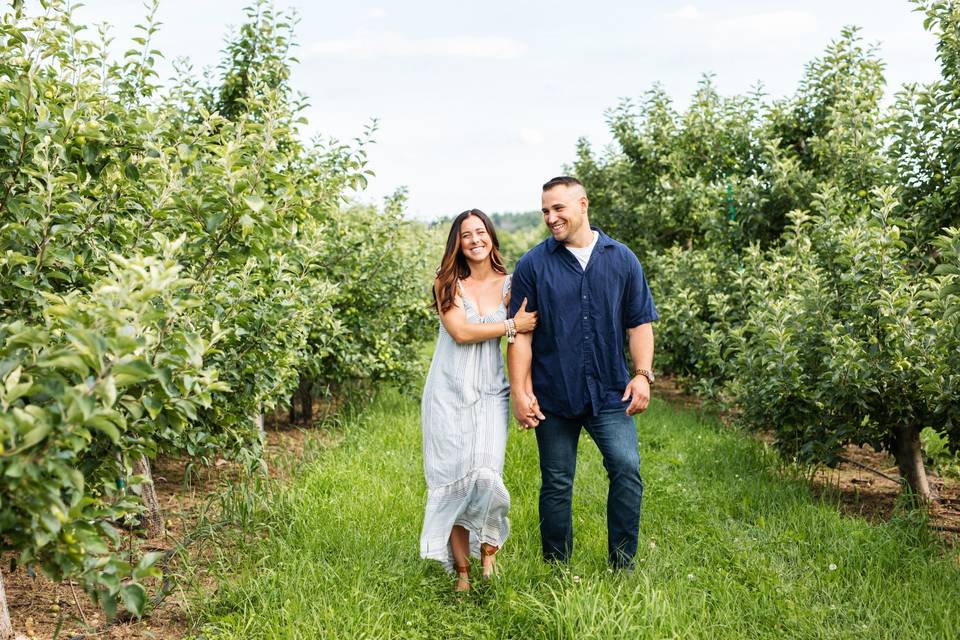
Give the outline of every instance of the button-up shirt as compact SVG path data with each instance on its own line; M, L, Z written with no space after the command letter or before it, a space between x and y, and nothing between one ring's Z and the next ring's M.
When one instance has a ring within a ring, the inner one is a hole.
M526 297L528 310L539 312L538 325L532 336L532 380L534 392L543 411L569 418L597 415L599 411L628 405L620 399L630 378L624 355L627 329L657 320L658 314L639 260L630 249L598 230L599 238L585 270L563 245L550 237L526 253L517 264L512 281L510 316L514 316Z

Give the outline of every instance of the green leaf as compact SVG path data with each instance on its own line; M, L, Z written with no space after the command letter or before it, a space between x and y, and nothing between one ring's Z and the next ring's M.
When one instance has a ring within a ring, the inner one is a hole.
M17 478L22 477L27 460L23 458L13 460L4 472L4 477Z
M140 584L134 583L130 583L121 587L120 592L121 599L126 609L139 618L143 615L147 600L146 591Z
M144 406L128 395L126 395L120 398L120 403L133 418L134 420L138 420L144 416Z
M206 230L209 233L214 231L223 222L226 217L226 212L221 211L210 215L207 219L205 224Z
M76 373L82 376L86 376L89 372L89 368L79 355L72 353L68 353L39 361L38 365L45 368L67 369Z
M115 595L105 590L97 590L100 605L104 612L108 621L112 621L116 617L117 609L117 599ZM107 582L107 576L101 576L100 581L103 582Z
M129 180L134 181L138 181L140 177L140 173L138 169L135 165L131 163L127 163L124 167L124 174Z
M63 512L56 504L51 511L44 511L39 514L42 523L46 529L51 535L55 536L61 531L61 521L58 515L59 513L62 517Z
M16 366L7 376L5 383L5 387L8 392L17 386L19 382L20 378L22 374L22 366Z
M114 379L118 388L122 388L152 378L154 370L148 363L142 360L133 360L115 364L112 369Z
M259 212L265 204L264 200L260 197L256 195L248 195L243 198L248 207L255 212Z
M93 415L84 423L94 428L107 435L114 444L120 444L120 433L115 424L111 421L102 415Z
M151 419L155 419L163 408L163 404L151 396L144 396L141 401Z
M7 404L8 405L27 394L32 389L33 384L29 382L25 382L13 386L12 388L8 389L4 399Z
M50 534L43 530L38 529L34 529L34 546L39 549L45 546L50 542L51 538Z
M179 159L184 162L188 162L194 159L196 154L196 150L194 146L188 144L182 143L177 146L178 155Z
M42 422L26 433L17 445L18 450L24 450L34 446L41 442L52 430L52 424L48 422Z
M7 26L7 31L10 36L12 40L25 44L28 42L26 36L20 30L15 28L11 26ZM14 8L19 8L19 5L22 4L22 0L18 0L20 1L14 3Z
M24 326L21 325L18 331L12 335L7 339L7 343L12 346L20 345L30 347L38 347L46 344L49 338L48 333L36 327Z
M139 580L151 577L159 577L161 574L160 570L155 566L156 562L164 556L163 552L154 551L145 553L137 564L132 573L134 579Z
M238 221L241 228L241 232L243 236L247 236L253 230L254 224L254 220L247 214L243 214Z
M97 149L95 145L91 143L85 143L82 148L82 155L84 163L88 165L92 165L96 162L97 158Z

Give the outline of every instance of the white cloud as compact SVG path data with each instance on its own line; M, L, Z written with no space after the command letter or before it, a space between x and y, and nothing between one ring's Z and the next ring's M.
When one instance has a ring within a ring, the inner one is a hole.
M667 14L668 18L680 20L698 20L702 15L699 9L692 5L686 5L675 11Z
M444 37L411 38L395 32L362 30L347 38L315 42L305 48L307 57L359 58L366 59L392 57L453 57L487 59L510 59L519 57L526 52L526 44L510 38L497 36L469 36L465 35Z
M811 35L817 35L818 28L816 15L808 11L788 10L770 11L722 17L704 14L690 4L669 15L684 22L675 26L681 38L688 39L696 47L701 45L714 52L754 52L764 50L775 44L779 49L806 45Z
M791 39L801 35L811 34L816 32L817 23L816 16L808 12L786 10L752 14L737 17L722 19L715 23L714 35L739 40L743 39L755 42L761 40L766 41L784 38Z
M367 19L377 20L385 18L387 16L387 12L382 8L371 8L366 14Z
M540 145L545 141L545 137L542 131L538 129L528 128L522 128L520 131L520 139L523 144L528 145Z

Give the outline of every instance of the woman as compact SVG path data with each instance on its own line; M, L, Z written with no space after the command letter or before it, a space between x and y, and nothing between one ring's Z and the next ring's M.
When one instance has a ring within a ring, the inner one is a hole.
M483 578L489 578L495 570L494 556L508 535L509 494L503 483L502 474L508 427L509 388L504 371L499 337L534 331L538 314L525 311L526 300L513 320L506 317L510 285L493 225L484 213L474 208L458 215L452 224L433 290L434 301L441 320L437 344L423 391L422 414L424 469L429 492L420 543L422 557L441 561L447 569L457 571L455 591L469 590L470 555L480 556Z

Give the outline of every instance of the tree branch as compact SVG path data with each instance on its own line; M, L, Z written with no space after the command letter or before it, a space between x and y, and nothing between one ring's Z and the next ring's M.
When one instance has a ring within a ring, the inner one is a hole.
M839 460L875 474L899 485L906 484L904 479L892 476L884 472L866 465L859 462L842 456L838 456Z

